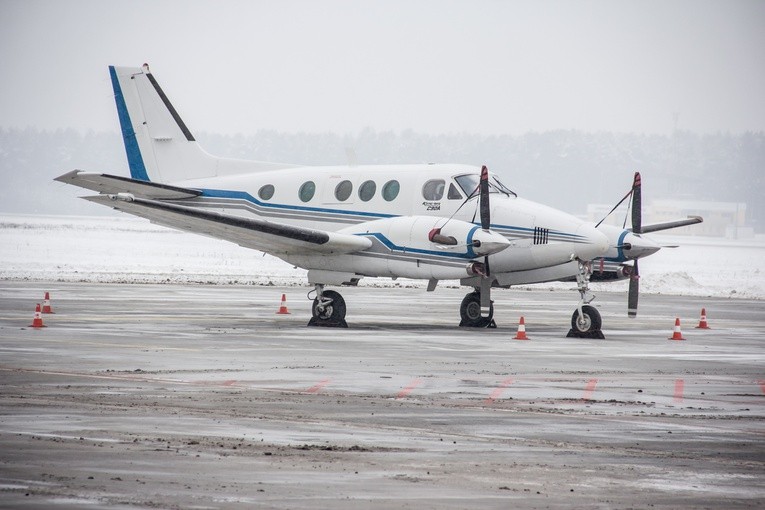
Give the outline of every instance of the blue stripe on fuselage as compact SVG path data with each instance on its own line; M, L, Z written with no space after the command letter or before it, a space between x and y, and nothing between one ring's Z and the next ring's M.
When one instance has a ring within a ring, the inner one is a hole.
M477 257L470 246L466 253L453 253L400 246L394 243L381 233L360 233L354 235L361 236L367 236L376 238L381 243L391 250L404 253L411 253L436 256L439 257L466 259L472 259ZM470 238L472 238L472 233L475 229L471 233Z
M202 193L201 197L243 200L256 206L274 210L298 211L312 213L320 213L362 217L368 218L371 220L398 217L402 215L336 209L272 203L267 203L259 200L247 192L230 190L208 189L199 189ZM469 233L467 241L469 246L466 254L456 256L473 258L477 257L472 248L472 241L474 233L481 226L477 225ZM534 232L533 228L491 224L491 229L502 229L519 232ZM579 235L550 230L550 235L555 234L569 238L575 242L583 238ZM318 221L332 221L325 218L314 218ZM446 255L441 252L431 252L438 255ZM447 256L454 256L452 253Z
M266 203L257 199L247 192L224 190L201 189L202 197L236 199L244 200L261 207L276 209L337 214L368 217L374 219L397 217L399 215L354 211L313 207L279 204Z

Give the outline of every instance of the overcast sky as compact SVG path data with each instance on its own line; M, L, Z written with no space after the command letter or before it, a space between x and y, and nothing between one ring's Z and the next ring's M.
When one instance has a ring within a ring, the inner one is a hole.
M366 127L378 130L414 130L429 133L515 134L556 129L671 134L677 114L678 128L701 132L765 130L765 1L665 1L294 1L64 1L0 0L0 127L71 128L100 131L118 129L107 65L137 66L146 62L192 131L251 134L259 130L355 133Z

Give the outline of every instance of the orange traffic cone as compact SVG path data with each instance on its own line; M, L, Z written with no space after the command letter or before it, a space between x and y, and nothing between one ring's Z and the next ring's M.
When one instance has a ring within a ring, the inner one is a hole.
M55 313L52 309L50 302L50 297L49 292L46 291L42 307L42 313L51 314Z
M677 318L675 320L675 324L673 334L669 339L672 340L685 340L682 335L680 325L680 320L681 319Z
M698 327L697 325L695 329L711 329L708 325L707 321L705 308L702 308L701 313L700 321Z
M46 327L43 323L41 309L41 305L38 303L36 306L33 322L29 327L39 328Z
M281 304L281 305L279 309L276 313L277 314L290 314L290 313L287 308L286 303L286 295L282 293Z
M529 339L526 334L525 324L525 320L523 316L521 316L520 319L516 336L515 335L514 339L519 340L529 340Z

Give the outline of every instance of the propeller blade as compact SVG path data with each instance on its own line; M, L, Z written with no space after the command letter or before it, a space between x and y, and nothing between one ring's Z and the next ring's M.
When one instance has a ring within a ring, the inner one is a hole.
M642 202L641 179L640 172L635 172L634 177L632 193L632 209L631 213L632 219L632 232L635 234L642 234Z
M633 271L630 277L628 297L628 316L633 319L637 314L639 291L639 275L638 262L637 258L634 262Z
M481 228L484 230L489 230L491 221L490 220L489 188L488 174L488 170L486 166L482 166L482 167L479 185L480 199L480 212Z

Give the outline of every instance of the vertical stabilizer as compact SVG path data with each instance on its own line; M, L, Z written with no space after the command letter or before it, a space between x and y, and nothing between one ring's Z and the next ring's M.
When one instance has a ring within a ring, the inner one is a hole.
M148 64L140 68L117 67L109 66L120 123L131 175L135 179L165 183L216 176L217 170L217 159L203 151L149 70Z

